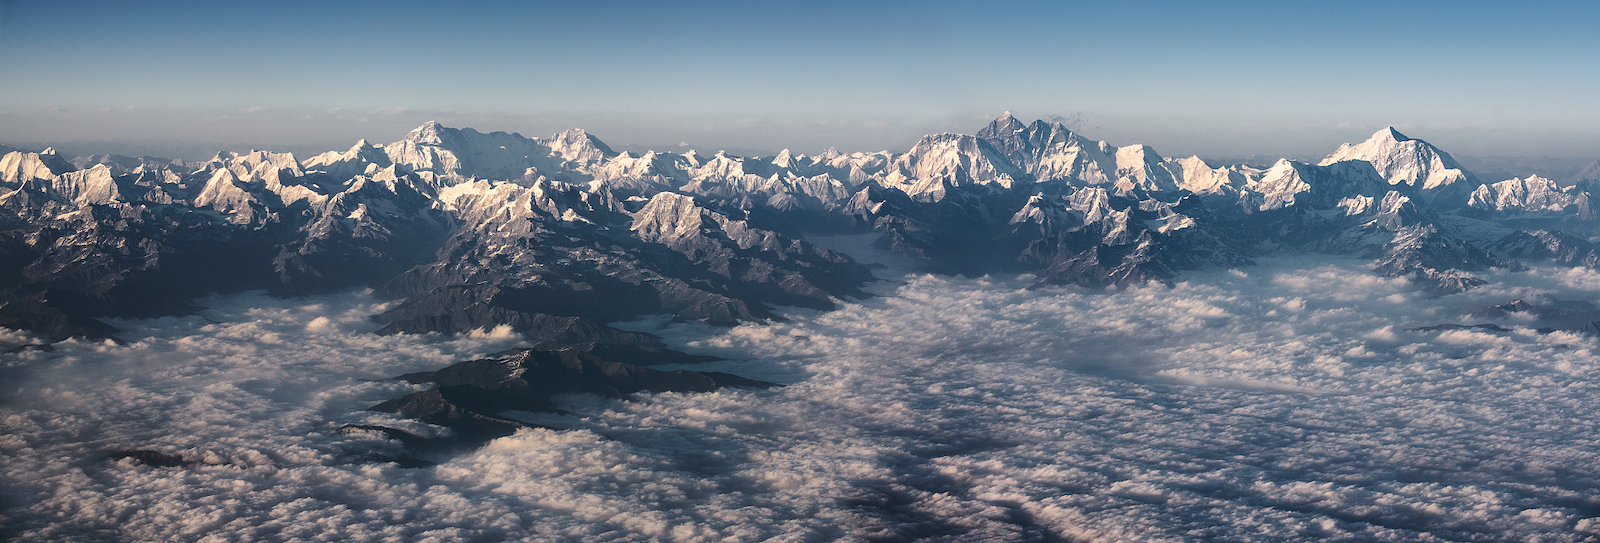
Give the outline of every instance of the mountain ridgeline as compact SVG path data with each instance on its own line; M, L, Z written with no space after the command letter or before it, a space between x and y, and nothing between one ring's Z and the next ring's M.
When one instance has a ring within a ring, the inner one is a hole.
M1518 269L1520 259L1600 266L1591 178L1563 184L1535 176L1482 181L1430 144L1385 128L1360 144L1346 144L1316 164L1283 159L1269 167L1214 167L1197 157L1170 159L1143 145L1115 147L1041 120L1026 125L1007 113L972 135L940 134L923 137L907 152L792 154L756 158L695 153L619 153L580 129L541 139L424 124L393 144L367 143L306 158L274 152L220 153L204 163L102 155L70 159L52 152L7 152L0 163L0 324L48 339L115 336L104 320L191 313L195 297L259 288L285 297L366 287L403 302L380 316L381 333L453 333L505 325L536 340L659 347L654 336L615 329L604 323L656 314L720 324L777 317L775 306L829 309L873 279L867 267L804 240L807 234L876 234L878 246L913 257L934 273L1032 273L1040 283L1103 288L1175 281L1185 269L1248 265L1252 257L1290 252L1354 255L1375 260L1377 273L1407 277L1443 294L1482 284L1473 273L1492 267Z

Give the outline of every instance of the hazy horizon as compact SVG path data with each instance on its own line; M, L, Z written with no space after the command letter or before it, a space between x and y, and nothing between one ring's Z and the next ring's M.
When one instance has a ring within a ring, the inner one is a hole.
M203 161L221 151L295 152L173 164L4 154L0 172L0 541L528 542L985 541L1179 542L1436 541L1583 543L1600 536L1600 112L1600 2L1249 2L655 1L0 1L0 149L56 147L63 156L109 153ZM774 153L907 151L927 134L976 134L1007 111L1020 121L1051 120L1119 150L1024 131L988 140L935 136L915 154L776 161ZM726 151L746 157L613 157L581 137L529 142L579 127L616 150ZM388 145L430 120L491 135L452 133L344 154L359 140Z
M904 151L926 133L972 132L1007 109L1021 119L1069 118L1085 136L1121 145L1144 143L1171 157L1320 156L1390 125L1461 157L1600 157L1600 112L1587 105L1600 73L1592 55L1600 39L1584 28L1600 8L1588 4L1443 2L1306 4L1238 3L1195 5L1149 2L1096 5L931 3L479 3L221 3L0 2L0 79L9 90L0 100L0 143L12 145L138 142L171 148L184 145L339 150L359 139L392 142L423 121L536 136L582 127L616 147L693 145L702 149Z
M32 142L0 141L0 153L12 149L35 152L50 148L68 157L109 154L195 161L207 160L222 151L245 152L256 150L292 153L301 160L327 151L342 151L356 142L296 143L229 142L192 140L121 140ZM1570 181L1592 164L1600 161L1595 155L1553 155L1531 156L1452 154L1464 167L1489 181L1536 175L1564 182ZM771 157L781 149L701 145L685 141L676 144L660 143L617 143L590 129L589 133L619 152L630 152L637 155L649 150L680 152L695 150L703 153L726 152L733 155L752 157ZM1336 143L1325 152L1277 155L1266 153L1200 156L1214 166L1244 163L1263 167L1283 158L1315 163L1338 147ZM906 145L876 149L860 149L834 148L843 152L906 152L917 139L911 139ZM379 137L358 138L378 143L387 143L401 139L411 129L404 129L387 138ZM1082 123L1082 119L1065 119L1055 116L1048 120L1073 125ZM821 149L782 147L792 152L814 154ZM497 131L463 124L454 126L444 123L453 128L468 128L487 133ZM927 132L977 133L978 127L964 130L948 130ZM547 137L551 134L522 133L527 138ZM1155 146L1156 151L1175 158L1189 155L1168 153ZM1365 137L1339 143L1360 143Z

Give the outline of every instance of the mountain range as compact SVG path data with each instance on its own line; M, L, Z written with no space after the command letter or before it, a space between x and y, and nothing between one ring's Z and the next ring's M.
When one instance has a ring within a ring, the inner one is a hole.
M658 346L654 337L605 324L655 314L718 324L777 318L776 306L831 309L838 299L867 297L860 287L874 279L868 267L805 240L815 234L875 234L878 246L910 256L936 274L1030 273L1043 283L1105 288L1178 281L1184 271L1209 266L1244 266L1258 256L1306 252L1351 255L1374 260L1376 273L1411 278L1436 293L1456 292L1482 283L1473 273L1492 267L1519 269L1525 259L1595 267L1599 262L1592 179L1564 185L1532 174L1505 180L1480 179L1441 149L1387 127L1361 143L1344 144L1317 163L1283 159L1268 167L1213 166L1198 157L1166 158L1147 145L1111 146L1047 121L1022 122L1007 113L974 133L926 135L906 152L793 154L751 157L696 152L617 152L581 129L539 138L426 123L391 144L368 143L307 157L263 151L221 153L203 163L117 156L64 157L54 152L7 152L0 162L0 324L49 340L116 337L106 320L192 313L196 297L260 288L283 297L364 288L403 303L378 316L382 333L453 333L504 325L537 341Z

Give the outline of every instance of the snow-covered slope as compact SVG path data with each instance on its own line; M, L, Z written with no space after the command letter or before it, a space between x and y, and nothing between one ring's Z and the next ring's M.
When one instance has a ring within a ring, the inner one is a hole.
M1561 215L1572 215L1584 220L1593 219L1590 195L1576 186L1561 188L1552 180L1536 176L1516 178L1491 184L1480 185L1471 194L1467 205L1471 208L1501 212L1546 212Z
M1392 184L1403 184L1447 200L1463 196L1478 185L1472 175L1466 171L1449 155L1423 140L1408 138L1391 127L1380 130L1363 143L1353 145L1345 143L1318 164L1328 165L1347 160L1359 160L1371 163L1378 174Z
M12 187L37 180L49 181L62 174L77 169L51 148L39 153L33 153L14 151L0 157L0 182Z
M1562 229L1565 241L1598 237L1586 183L1567 187L1533 176L1480 185L1445 152L1386 128L1359 145L1344 145L1317 165L1284 159L1264 171L1246 166L1213 167L1200 157L1169 158L1142 144L1115 146L1043 120L1025 124L1007 113L973 134L925 135L904 153L825 151L815 156L786 151L767 157L664 151L616 153L598 137L575 128L542 139L426 123L388 145L366 142L305 158L267 151L223 152L201 163L109 156L65 159L52 151L0 156L0 250L13 257L17 282L0 300L36 300L4 324L79 331L99 328L37 313L105 304L133 314L154 295L173 308L200 291L249 288L297 293L367 285L412 301L391 319L391 331L438 331L510 317L531 333L576 318L627 318L652 311L721 322L768 316L767 304L825 307L869 278L861 266L798 240L805 233L877 233L880 246L905 253L934 270L954 273L1031 272L1044 281L1104 287L1172 281L1186 269L1247 262L1247 256L1278 251L1319 251L1380 257L1382 272L1405 275L1446 290L1473 283L1464 268L1510 262L1479 247L1494 243L1520 255L1556 254L1510 233ZM41 291L68 287L102 301L42 309Z
M1261 175L1260 179L1247 185L1246 189L1261 196L1260 211L1296 206L1323 209L1334 207L1343 199L1358 197L1382 197L1391 187L1367 162L1352 160L1314 165L1283 159Z
M975 136L945 133L925 136L905 154L900 156L891 167L891 173L883 178L885 185L898 189L919 200L932 201L941 200L949 188L978 185L1010 189L1027 180L1027 175L1017 168L986 140Z
M1244 187L1257 181L1263 172L1247 167L1212 167L1197 155L1186 158L1175 159L1169 158L1163 162L1163 167L1169 171L1178 188L1195 194L1208 195L1235 195Z

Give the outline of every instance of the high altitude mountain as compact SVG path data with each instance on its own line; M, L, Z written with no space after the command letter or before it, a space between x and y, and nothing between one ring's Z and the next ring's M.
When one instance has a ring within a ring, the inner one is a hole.
M1363 143L1354 145L1346 143L1319 164L1326 165L1347 160L1357 160L1371 163L1375 170L1392 185L1404 185L1419 190L1423 194L1444 199L1456 198L1477 186L1472 175L1461 168L1452 157L1424 141L1408 138L1391 127L1379 131Z
M974 133L926 135L905 153L782 153L768 158L686 152L619 153L581 129L539 138L426 123L392 144L366 142L307 158L265 151L223 152L200 163L104 155L68 158L53 152L7 152L0 162L0 324L51 339L114 336L103 317L142 317L193 311L192 299L209 293L261 289L286 296L366 287L404 302L378 318L384 333L454 332L505 325L539 340L652 346L654 337L607 327L605 323L651 314L723 324L777 317L775 305L830 309L838 297L862 297L869 270L847 257L804 241L810 233L876 233L880 246L920 259L930 271L950 273L1032 273L1041 284L1073 284L1096 288L1172 282L1186 270L1215 265L1236 266L1276 252L1321 252L1374 258L1380 273L1410 277L1441 293L1472 287L1476 269L1520 266L1513 257L1594 266L1591 182L1565 186L1534 176L1482 183L1442 151L1387 127L1360 144L1345 144L1317 163L1283 159L1269 167L1214 166L1197 157L1170 158L1145 145L1116 146L1075 133L1057 122L1022 122L1007 113Z
M505 411L554 411L556 394L580 392L622 399L641 391L705 391L726 386L772 386L727 374L653 370L643 366L703 361L668 348L656 336L606 325L647 315L720 324L779 318L776 305L829 309L842 297L864 297L869 268L804 240L811 233L872 233L880 246L913 257L934 273L1031 273L1039 283L1104 288L1173 283L1188 269L1248 265L1252 257L1288 252L1343 254L1372 259L1376 273L1409 278L1430 292L1451 293L1484 283L1473 273L1490 268L1522 269L1518 258L1600 268L1600 237L1588 180L1565 186L1531 175L1483 184L1440 149L1387 128L1316 163L1284 159L1264 168L1212 165L1197 157L1169 158L1144 145L1117 147L1041 120L1026 125L1007 113L973 134L926 135L905 153L780 153L769 158L686 152L619 153L580 129L539 138L426 123L391 144L365 142L307 158L265 151L219 153L208 161L188 162L109 155L69 158L54 152L9 152L0 158L0 326L26 330L45 340L115 337L105 317L146 317L194 312L193 300L209 293L259 289L287 296L364 287L401 302L378 316L379 334L449 332L506 327L542 344L403 378L437 387L379 404L376 409L451 427L456 440L430 440L392 428L350 425L345 431L377 431L419 452L470 445L526 427ZM134 450L127 454L164 466L186 462Z

